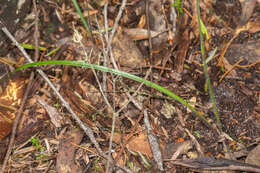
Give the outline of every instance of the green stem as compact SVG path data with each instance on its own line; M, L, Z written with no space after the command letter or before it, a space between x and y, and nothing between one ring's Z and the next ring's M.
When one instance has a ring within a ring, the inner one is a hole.
M208 73L206 59L205 53L204 38L202 33L202 29L200 19L201 21L200 14L199 4L198 0L196 0L197 19L199 30L200 35L201 51L203 63L203 67L206 80L206 83L209 89L209 93L211 101L213 104L213 110L216 117L217 123L217 125L220 131L222 131L221 121L220 120L216 105L216 101L215 100L213 91L212 87Z
M144 84L157 90L169 96L186 106L198 116L208 127L212 128L211 124L210 124L204 116L192 106L180 97L176 95L167 89L159 85L152 82L131 74L121 71L114 69L108 68L106 67L93 64L90 64L83 61L77 61L59 60L56 60L52 61L43 61L32 63L26 64L21 66L17 68L14 72L16 72L22 69L31 67L35 66L46 65L62 65L77 66L82 67L91 68L105 72L108 72L125 77L136 81L141 83L144 82Z
M76 9L76 10L80 17L82 22L83 22L84 26L88 32L89 35L91 35L91 32L85 19L82 12L81 11L76 0L72 0L73 3Z

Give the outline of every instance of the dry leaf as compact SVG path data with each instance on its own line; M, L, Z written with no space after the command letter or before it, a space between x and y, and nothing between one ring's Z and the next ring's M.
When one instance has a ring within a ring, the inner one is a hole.
M140 20L138 24L137 28L144 28L144 27L146 23L146 16L144 15L143 14L140 18Z
M78 129L74 129L70 131L65 133L62 137L62 139L60 139L59 144L58 152L56 162L56 168L58 172L63 173L78 173L82 172L82 171L78 165L76 165L74 161L75 157L75 151L77 147L76 148L75 144L77 145L81 142L83 135L83 133Z
M47 112L51 120L51 122L55 125L56 129L57 127L61 127L62 116L61 118L61 116L57 110L57 109L47 104L43 99L39 98L38 97L38 102L42 105Z
M258 144L257 147L256 147L252 150L250 151L246 159L246 163L256 165L260 165L260 156L259 158L260 152L260 144Z
M149 38L148 34L148 30L147 29L135 28L132 28L128 29L124 29L124 32L131 37L132 40L142 40L147 39ZM160 32L154 31L150 31L151 35L151 38L153 38L157 36L162 33L163 33L167 30Z
M134 41L129 38L127 34L123 34L123 32L118 32L114 38L112 43L112 47L114 55L115 61L121 65L124 66L132 68L135 68L145 66L145 63L143 55L134 43Z
M134 136L134 137L129 140L131 141L127 144L127 148L131 150L131 151L138 152L139 152L151 158L152 157L152 153L148 140L147 135L146 135L142 133L142 134L137 135L139 136Z
M17 109L20 106L22 98L24 93L24 89L26 84L26 79L18 76L13 79L13 80L9 82L4 92L1 94L0 99L0 139L1 139L8 135L11 131L12 127L12 123L15 118Z

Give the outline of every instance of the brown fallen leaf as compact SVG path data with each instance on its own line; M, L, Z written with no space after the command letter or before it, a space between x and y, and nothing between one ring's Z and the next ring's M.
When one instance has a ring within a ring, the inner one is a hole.
M139 22L137 26L137 28L141 28L140 29L145 27L146 22L146 18L145 15L142 15L140 18Z
M17 109L21 103L22 98L24 93L24 89L26 85L26 81L25 78L17 76L15 76L15 78L9 82L5 90L0 96L0 139L1 139L8 135L11 131L12 127L12 123L15 118Z
M39 98L38 97L38 102L42 105L47 112L51 120L51 121L55 126L56 127L61 127L61 124L62 118L58 111L57 110L57 109L47 104L43 99Z
M147 136L146 134L142 133L137 136L134 136L130 138L126 146L127 148L133 152L139 152L151 158L152 157L152 153ZM114 133L113 140L115 143L119 144L121 141L121 136L123 136L119 133ZM129 136L125 136L124 139L124 140L128 140ZM109 138L110 136L109 132L106 136Z
M249 22L247 23L251 26L250 27L248 31L251 33L255 33L260 31L260 26L259 22ZM259 19L260 21L260 18Z
M151 150L152 150L153 158L155 161L159 170L162 171L164 171L163 164L163 159L160 145L156 135L151 131L153 131L148 117L147 109L145 109L144 112L144 123L148 134L147 136Z
M246 0L241 3L242 9L242 13L240 17L240 20L239 25L245 25L251 16L253 12L254 8L256 4L256 0Z
M116 62L122 66L124 66L134 68L145 66L145 61L143 55L134 43L134 41L126 34L125 34L119 30L113 39L112 44L112 48L114 56Z
M191 141L188 140L188 141L179 142L175 143L170 143L165 145L164 152L164 157L165 159L169 159L176 160L179 155L184 154L188 152L188 150L192 148L192 144Z
M166 21L164 16L163 11L161 8L162 6L162 2L157 0L151 0L149 5L149 12L150 26L151 30L159 32L163 32L163 31L167 30L167 21ZM166 33L159 35L159 36L152 39L152 43L153 47L158 49L159 46L163 43L167 42L168 40L168 33ZM173 22L175 22L174 20Z
M232 44L227 51L225 55L225 58L232 64L234 64L242 58L246 64L251 64L255 62L260 60L260 41L249 41L251 42L246 42L242 44Z
M147 39L149 38L148 34L148 30L147 29L135 28L132 28L128 29L124 29L124 32L130 36L132 40L142 40ZM151 38L153 38L167 31L168 30L165 30L160 32L156 31L150 31L151 33Z
M246 163L256 165L260 165L260 156L259 158L260 152L260 144L258 144L254 149L250 151L246 159Z
M149 143L149 142L147 137L148 136L143 133L142 133L137 136L132 137L130 140L130 142L126 145L128 149L135 152L139 152L151 158L152 157L152 153Z
M75 164L74 160L76 148L76 146L72 144L78 144L81 142L83 135L83 133L78 129L74 129L70 131L69 131L64 134L63 135L61 139L60 139L58 151L56 163L56 168L58 173L79 173L84 172Z

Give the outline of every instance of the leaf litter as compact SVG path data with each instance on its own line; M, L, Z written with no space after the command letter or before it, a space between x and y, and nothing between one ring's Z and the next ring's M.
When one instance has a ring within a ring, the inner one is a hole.
M248 4L241 2L208 1L201 2L202 18L211 38L205 41L207 50L212 50L217 47L217 53L208 63L211 78L224 132L230 137L223 138L206 127L180 104L171 100L166 100L158 93L149 93L149 88L143 87L139 93L144 99L138 100L148 111L151 128L148 134L142 119L143 110L139 110L131 103L121 112L115 124L116 133L114 137L112 157L122 166L128 167L134 172L146 172L150 169L156 171L164 169L168 172L177 172L185 169L174 166L179 165L189 167L185 163L163 160L160 158L188 159L194 156L204 164L211 162L220 163L217 158L227 158L227 152L234 155L233 160L256 165L260 164L252 154L258 152L260 128L259 123L259 45L259 2ZM201 59L197 28L193 3L184 1L182 5L184 13L177 16L169 2L152 1L150 5L150 16L153 46L153 57L156 61L152 76L153 81L171 90L178 95L188 100L193 100L193 104L202 112L206 113L207 119L212 122L216 122L208 96L205 90L205 81L201 66ZM55 98L48 87L37 76L35 85L39 91L32 94L25 111L20 130L26 133L24 137L28 139L36 134L39 136L41 145L47 145L43 138L50 140L49 159L41 160L35 160L35 154L30 150L24 151L22 155L12 155L9 169L13 171L26 170L30 167L35 171L50 170L63 170L62 165L70 165L65 169L94 172L104 172L106 168L103 158L99 157L90 140L72 128L77 128L76 124L67 116L68 113ZM94 34L92 40L83 28L77 15L71 3L65 2L40 2L37 7L43 11L41 18L44 22L40 29L42 46L52 51L57 46L62 48L49 57L41 57L53 60L57 59L84 60L100 65L104 62L101 41L98 34ZM103 150L107 152L112 120L113 110L108 109L92 70L88 69L65 67L44 67L46 72L81 119L85 123L91 127ZM144 77L149 63L148 56L147 31L138 36L131 34L146 30L145 21L140 20L145 14L145 0L139 0L127 5L119 28L112 43L112 49L120 70L129 72ZM137 88L138 83L107 74L105 95L115 110L119 110L128 99L128 94L133 92L128 88ZM90 3L88 7L84 8L86 4L79 2L89 23L93 30L98 30L95 20L95 14L104 30L102 10L104 4L94 4ZM56 127L52 124L48 114L33 100L39 96L62 116L61 127ZM119 2L115 1L110 3L108 7L108 21L109 27L113 25ZM76 29L83 35L83 47L74 41L72 33ZM230 41L241 25L249 25L238 34L226 49L225 54L223 45ZM228 75L219 83L223 67L236 72L235 75ZM64 139L71 139L70 135L80 138L73 141L63 142L59 136L62 134ZM149 144L147 137L152 134L157 139L155 144ZM223 52L224 66L218 67L218 58ZM43 162L51 163L58 151L57 163L48 165ZM1 140L1 152L5 149L7 140ZM145 166L144 158L152 164L152 168ZM233 68L233 65L243 57L243 62ZM98 79L102 81L102 73L97 71ZM199 158L199 146L204 156ZM76 150L83 152L77 155L77 162L75 157ZM154 105L150 104L149 99L154 99ZM31 44L29 37L24 43ZM198 169L204 169L204 165L199 165ZM237 162L228 162L231 166ZM240 151L247 154L236 154ZM185 142L178 142L182 138ZM207 157L216 157L216 160ZM86 52L89 58L86 60ZM194 162L188 162L192 166ZM159 156L162 151L163 157ZM180 117L182 122L180 127Z

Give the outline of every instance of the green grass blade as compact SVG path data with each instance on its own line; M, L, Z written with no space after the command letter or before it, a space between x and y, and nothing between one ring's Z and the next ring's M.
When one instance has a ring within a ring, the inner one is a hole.
M47 57L58 51L60 48L61 47L58 47L52 50L48 53L44 56Z
M197 19L199 21L198 24L199 31L200 35L201 51L203 63L203 68L206 80L206 82L208 89L211 101L213 105L213 110L217 121L217 125L220 131L222 131L222 127L220 119L218 112L214 95L212 87L209 76L207 68L205 49L203 33L203 27L206 28L204 25L202 27L203 22L201 20L200 15L199 0L196 0Z
M91 33L88 25L84 17L82 12L81 11L79 6L76 0L72 0L73 3L76 9L76 10L80 17L82 22L83 22L84 26L88 32L90 36L91 34Z
M34 45L30 44L27 44L21 43L20 46L26 49L32 50L36 50L35 49ZM48 50L44 47L39 46L39 50L41 51L45 51Z
M167 89L157 84L147 80L145 80L142 78L129 73L128 73L114 69L108 68L106 67L93 64L90 64L83 61L78 61L60 60L56 60L52 61L43 61L32 63L26 64L21 66L17 68L14 72L16 72L25 68L34 67L32 66L51 65L62 65L77 66L81 67L92 68L96 70L99 70L104 72L108 72L125 77L129 79L131 79L141 83L144 82L144 84L157 90L169 96L186 106L192 111L202 120L210 127L211 127L210 123L207 120L203 115L192 106L180 97L176 95Z

